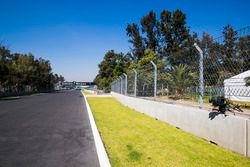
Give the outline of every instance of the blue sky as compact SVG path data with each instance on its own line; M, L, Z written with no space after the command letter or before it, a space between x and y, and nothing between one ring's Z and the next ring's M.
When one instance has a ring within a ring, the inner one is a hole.
M139 23L141 17L147 14L150 10L154 10L158 15L164 9L171 10L180 9L187 14L187 25L191 27L191 32L196 31L200 36L203 32L207 32L215 36L220 36L223 26L230 23L235 29L238 29L250 25L250 0L209 0L205 1L197 0L130 0L123 1L99 0L42 0L43 1L35 0L31 1L25 0L0 0L0 14L1 18L0 27L0 40L14 52L26 53L31 52L37 57L41 57L50 60L54 72L61 74L69 81L92 81L98 72L98 65L107 51L112 49L118 52L125 52L129 51L130 44L127 42L128 38L125 31L126 25L133 22Z

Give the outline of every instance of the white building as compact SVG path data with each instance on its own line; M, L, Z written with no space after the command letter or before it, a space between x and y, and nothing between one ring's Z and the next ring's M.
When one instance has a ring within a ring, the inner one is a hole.
M224 81L224 87L225 97L231 100L235 101L250 102L250 86L244 86L246 85L245 78L250 77L250 70L246 71L230 78L225 80Z

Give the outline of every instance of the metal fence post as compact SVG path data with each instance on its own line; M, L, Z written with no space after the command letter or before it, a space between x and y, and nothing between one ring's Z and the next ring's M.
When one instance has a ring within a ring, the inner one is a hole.
M116 88L116 93L119 93L119 81L120 80L116 79L116 84L115 88L116 86L115 90Z
M137 72L134 68L133 70L135 74L134 83L134 95L136 98L137 92Z
M122 87L123 89L122 84L122 78L123 77L119 76L120 80L120 94L122 94Z
M125 77L125 85L124 94L127 95L127 74L123 73L123 74Z
M116 92L116 86L117 88L116 84L117 86L117 80L114 81L113 90L114 88L113 92Z
M111 93L113 90L113 81L111 84Z
M203 104L204 90L204 83L203 68L203 52L199 46L195 43L194 44L195 48L197 49L200 55L199 62L199 89L200 87L199 92L200 90L199 94L200 102L200 106L201 110L203 108Z
M157 91L156 93L157 89L157 68L156 64L152 61L150 61L154 68L154 98L156 98L156 95Z

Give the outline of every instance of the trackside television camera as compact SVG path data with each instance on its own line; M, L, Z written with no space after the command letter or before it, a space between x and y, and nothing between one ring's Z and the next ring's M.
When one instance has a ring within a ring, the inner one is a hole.
M225 114L226 111L232 112L235 116L235 112L233 111L243 112L243 111L238 104L231 104L229 100L229 99L226 98L222 96L218 96L220 97L213 97L209 99L209 103L213 103L211 104L215 107L218 107L218 111L222 113L223 114Z

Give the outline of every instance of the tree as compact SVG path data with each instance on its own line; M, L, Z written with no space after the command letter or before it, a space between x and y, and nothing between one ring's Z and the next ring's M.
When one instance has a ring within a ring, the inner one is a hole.
M10 61L9 61L11 58L10 50L9 50L5 47L0 44L0 86L5 87L5 86L7 83L9 79L9 74L10 70L9 69L10 65Z
M94 81L97 84L98 88L104 90L105 92L109 92L111 88L111 84L114 79L126 72L127 67L129 66L130 60L124 54L120 53L118 54L111 50L106 53L102 61L99 65L99 72Z
M172 67L169 73L169 81L172 88L172 90L170 91L174 91L176 95L177 98L183 98L183 96L188 87L193 86L195 83L197 78L197 74L193 72L190 71L188 65L181 64Z
M35 71L34 57L32 54L24 55L16 53L17 54L13 54L13 61L11 73L12 73L12 78L14 78L15 79L13 84L15 85L15 88L17 92L21 92L25 91L28 86L32 89L35 87L34 82L36 80Z
M226 25L224 28L223 32L224 40L224 46L223 51L224 55L223 57L224 67L226 71L233 74L237 74L240 73L240 69L239 58L236 53L237 53L236 49L237 31L234 30L230 25Z
M158 40L159 33L158 22L156 18L156 14L152 11L151 11L147 14L149 15L144 16L141 20L142 29L142 33L146 33L146 38L144 38L145 42L147 48L152 50L153 51L157 51L158 47L159 39Z
M172 12L165 10L164 9L161 13L160 18L160 30L162 38L162 51L163 57L165 57L169 61L171 65L186 64L191 62L184 62L187 60L187 56L189 56L187 48L190 47L188 42L191 38L190 39L189 29L186 25L186 14L185 14L180 10L176 10Z
M133 61L137 61L141 59L143 56L145 48L145 45L143 39L141 35L140 30L137 24L133 23L132 24L128 24L127 28L126 29L127 35L128 35L130 39L128 40L133 46L133 50L132 48L133 55L131 55L131 57Z
M166 66L166 62L160 59L159 59L158 55L154 51L150 49L146 49L144 53L144 56L137 62L132 62L129 68L130 70L135 69L137 70L138 74L138 80L137 84L138 90L138 95L145 96L152 96L153 94L154 88L153 90L154 82L154 69L151 63L152 60L157 66L159 72L164 70ZM162 77L164 76L160 75L158 77L159 80L163 78ZM165 73L160 73L163 74Z
M250 42L250 35L246 35L248 36L240 37L238 42L237 45L237 49L240 59L241 64L242 64L241 68L241 72L243 72L249 70L250 70L250 48L249 50Z
M38 67L36 72L39 77L39 79L37 79L38 90L49 89L51 89L53 87L52 76L52 69L50 65L50 62L47 60L45 60L41 58L39 58L37 62L37 67Z
M60 74L58 81L63 82L65 81L65 78L61 75Z
M186 64L192 64L195 59L193 55L195 50L193 46L194 41L197 39L197 35L195 32L193 36L189 34L189 29L186 25L186 15L180 10L176 10L172 12L165 10L163 10L160 15L160 20L157 19L155 12L151 11L145 16L141 20L141 27L134 23L128 25L126 29L127 33L129 37L129 41L133 46L132 50L134 54L131 56L133 61L138 61L144 56L144 52L146 49L150 49L153 51L157 52L159 58L167 60L171 65Z
M205 85L209 86L213 86L219 84L220 81L218 81L220 77L220 73L223 69L222 60L222 56L218 51L223 48L222 47L219 43L216 43L211 35L207 33L203 33L203 35L199 45L203 51L204 55L204 75Z
M128 55L125 55L122 53L118 54L116 54L117 58L116 57L117 61L116 59L116 65L114 69L114 78L116 78L126 72L130 64L130 57L129 59Z
M41 58L35 59L31 53L27 54L23 54L17 53L12 54L5 46L0 45L0 81L1 91L8 92L12 92L17 93L29 91L45 91L54 89L54 85L58 80L58 75L52 73L52 69L50 64L48 60L45 60ZM61 75L59 80L65 80Z

